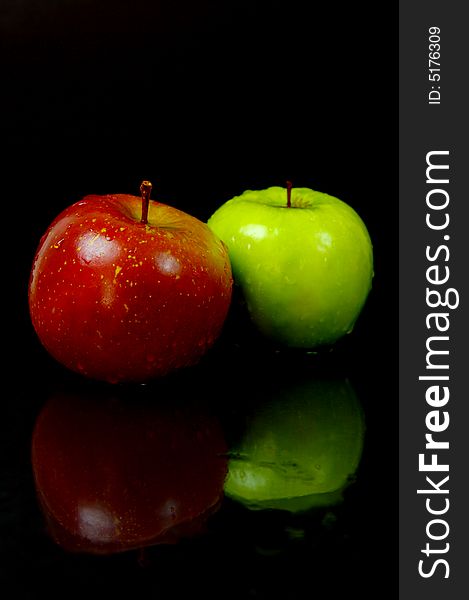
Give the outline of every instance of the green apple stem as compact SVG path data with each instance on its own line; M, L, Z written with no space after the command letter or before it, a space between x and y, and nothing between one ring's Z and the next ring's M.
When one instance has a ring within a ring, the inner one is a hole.
M292 182L290 181L286 181L287 195L287 207L290 208L291 208L291 198Z
M152 183L146 180L141 183L140 187L140 191L142 200L142 208L141 223L148 224L148 216L150 196L152 188Z

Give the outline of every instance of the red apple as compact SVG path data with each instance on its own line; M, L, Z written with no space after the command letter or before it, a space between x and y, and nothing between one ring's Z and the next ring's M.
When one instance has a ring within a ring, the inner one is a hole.
M41 240L32 269L29 288L29 303L32 322L40 341L53 357L70 369L89 377L114 383L124 381L143 382L197 362L219 336L231 301L232 277L229 259L224 245L205 223L181 211L149 199L151 184L145 181L141 186L142 198L126 195L88 196L64 210L52 223Z
M162 543L173 543L184 537L202 532L209 516L219 508L223 495L223 485L227 470L226 445L219 421L203 409L172 401L161 402L162 398L142 398L131 390L132 397L120 397L110 392L106 397L85 391L85 393L58 393L47 402L36 420L32 441L32 462L37 494L52 538L65 550L98 554L115 553Z

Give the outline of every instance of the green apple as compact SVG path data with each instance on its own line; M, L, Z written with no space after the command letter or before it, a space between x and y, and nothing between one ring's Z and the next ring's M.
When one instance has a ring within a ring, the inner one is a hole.
M353 479L361 458L365 428L363 412L355 392L347 380L302 379L293 385L283 385L246 418L244 431L231 448L228 474L225 484L225 494L252 509L274 508L297 512L320 506L332 506L342 501L342 492Z
M223 204L208 220L208 225L227 245L235 282L244 296L251 319L263 335L283 345L302 348L312 348L332 344L345 334L351 331L364 305L371 288L373 273L373 257L372 244L366 226L356 212L348 205L335 197L306 188L292 188L271 187L260 191L247 191Z

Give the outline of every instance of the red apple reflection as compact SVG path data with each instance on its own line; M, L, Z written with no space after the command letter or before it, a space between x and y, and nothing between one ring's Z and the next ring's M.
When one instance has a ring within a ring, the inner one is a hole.
M56 542L67 550L103 554L114 553L161 543L170 543L203 530L206 520L218 507L221 501L226 471L226 446L219 422L203 410L181 404L173 399L166 404L145 398L123 398L114 393L103 397L89 392L85 395L61 393L51 398L44 407L36 421L32 442L32 461L37 493L48 524L49 531Z

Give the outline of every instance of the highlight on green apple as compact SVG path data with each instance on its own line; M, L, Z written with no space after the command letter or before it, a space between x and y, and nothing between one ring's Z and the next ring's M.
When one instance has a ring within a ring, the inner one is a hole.
M208 220L208 225L227 246L235 283L246 303L252 323L267 338L286 346L310 349L334 344L339 338L351 332L371 290L373 274L373 249L367 227L352 207L335 197L307 188L293 188L288 181L287 188L273 187L257 191L249 190L221 205Z
M354 479L362 454L365 429L364 415L356 393L348 381L341 379L329 379L303 378L289 386L285 385L247 416L243 432L230 449L230 457L225 487L225 495L241 503L249 509L281 509L293 512L299 512L320 507L333 506L342 502L344 492Z

